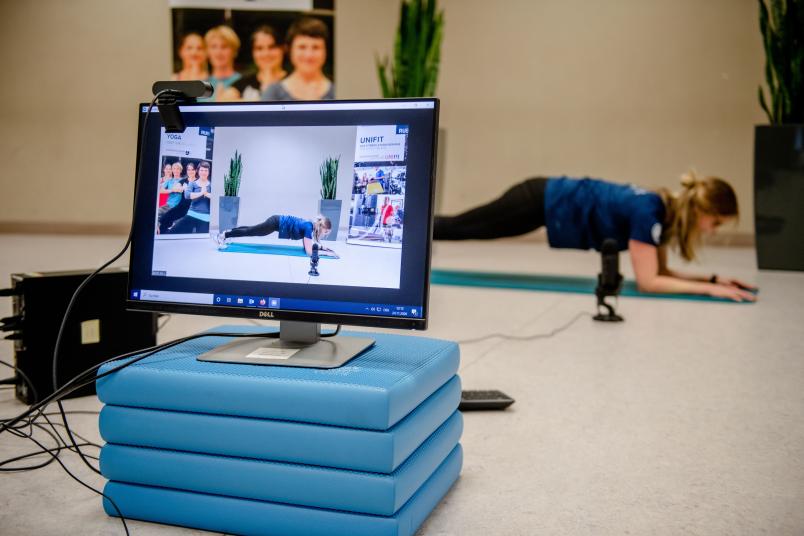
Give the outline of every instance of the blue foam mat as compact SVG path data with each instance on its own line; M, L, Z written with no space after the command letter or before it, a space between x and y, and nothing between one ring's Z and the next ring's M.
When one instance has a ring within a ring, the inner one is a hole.
M391 473L409 457L457 408L461 398L461 382L457 375L450 380L401 421L386 431L369 430L284 421L136 408L109 405L103 406L99 419L100 432L104 440L110 443L287 462L381 473Z
M308 257L303 247L299 245L261 244L231 242L218 251L229 253L243 253L258 254L279 255L299 257ZM335 258L321 254L320 259L333 259Z
M266 366L198 361L197 356L230 341L229 337L213 336L192 340L160 352L113 374L97 379L96 386L98 397L104 404L305 422L366 429L386 430L401 420L456 374L459 362L459 348L455 342L412 336L381 333L347 333L343 336L372 337L376 344L343 366L335 369L322 369ZM263 333L268 330L252 326L221 326L212 332ZM115 361L100 368L100 374L120 364Z
M437 285L465 286L472 287L515 289L520 290L555 292L594 294L597 283L597 279L584 277L552 275L464 271L458 270L432 269L431 274L431 283ZM684 294L655 293L639 292L635 281L625 280L622 285L620 296L630 297L703 301L734 303L754 303L752 302L737 302L727 299L702 295Z
M462 465L462 450L459 444L418 491L395 515L387 517L305 507L138 485L109 481L103 492L114 501L125 517L135 519L235 534L261 536L412 536L457 479ZM104 497L103 506L108 515L117 515L113 506Z
M100 457L101 473L109 480L296 505L388 516L398 511L440 465L458 443L462 432L462 415L456 412L416 450L397 470L390 474L371 473L287 463L109 444L103 447Z

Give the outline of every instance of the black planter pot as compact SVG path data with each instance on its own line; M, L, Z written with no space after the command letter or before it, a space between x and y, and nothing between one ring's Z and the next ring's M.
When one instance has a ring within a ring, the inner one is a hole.
M759 269L791 270L804 271L804 125L755 126L754 184L755 223L757 261Z

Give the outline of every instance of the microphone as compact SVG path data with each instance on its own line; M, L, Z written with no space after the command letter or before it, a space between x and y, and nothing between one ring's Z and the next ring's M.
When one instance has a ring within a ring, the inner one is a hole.
M598 277L598 287L605 296L617 296L619 293L623 278L619 271L619 253L617 243L614 239L609 238L603 242L601 250L601 272Z
M597 285L595 292L597 299L598 314L593 317L596 321L617 322L625 320L620 315L616 314L614 307L605 302L605 298L609 296L615 296L619 295L623 279L619 271L619 250L616 240L608 238L603 241L601 249L601 271L598 277ZM600 312L601 307L605 309L605 313Z
M312 247L311 259L310 264L310 269L307 275L314 276L318 276L320 275L317 269L318 264L320 259L319 252L320 247L318 243L313 242Z

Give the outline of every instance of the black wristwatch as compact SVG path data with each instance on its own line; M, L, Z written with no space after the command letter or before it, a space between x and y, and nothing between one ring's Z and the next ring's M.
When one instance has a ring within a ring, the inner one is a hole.
M717 274L712 274L712 275L709 280L710 283L715 284L717 283L717 278L718 280Z

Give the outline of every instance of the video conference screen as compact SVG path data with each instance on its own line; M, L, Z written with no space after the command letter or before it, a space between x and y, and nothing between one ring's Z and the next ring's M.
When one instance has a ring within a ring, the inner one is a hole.
M424 100L262 104L199 104L180 107L187 129L181 133L166 133L154 109L143 132L143 155L139 178L130 274L129 300L155 308L188 305L192 312L299 319L348 314L371 318L426 320L433 169L437 105L433 99ZM274 313L258 315L254 310Z

